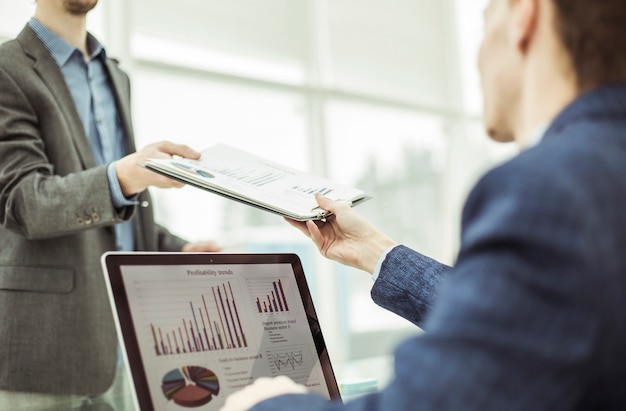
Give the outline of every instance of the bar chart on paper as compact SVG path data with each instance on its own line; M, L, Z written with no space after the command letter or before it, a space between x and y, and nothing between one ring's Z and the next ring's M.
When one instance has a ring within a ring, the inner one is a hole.
M159 297L150 296L159 300L155 306L171 308L169 312L151 312L149 299L142 301L143 311L153 318L149 325L156 356L181 354L223 350L246 349L249 345L245 319L241 315L241 295L236 283L225 281L212 284L199 288L196 284L186 288L179 287L173 289L168 286L166 281L154 287L164 287L168 292Z
M254 168L238 167L212 167L208 166L207 168L219 174L229 177L233 179L253 186L260 187L272 183L281 179L285 176L282 172L278 172L266 170L259 170Z
M293 300L293 292L287 280L283 278L247 278L248 291L252 299L253 306L256 308L256 312L261 315L268 314L293 313L297 308L292 304Z

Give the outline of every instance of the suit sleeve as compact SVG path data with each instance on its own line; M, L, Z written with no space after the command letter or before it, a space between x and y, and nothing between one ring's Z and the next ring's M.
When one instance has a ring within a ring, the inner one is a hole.
M134 208L126 208L118 213L112 205L105 165L86 170L81 169L69 136L59 129L57 134L53 136L54 140L45 140L39 128L47 126L41 123L42 119L41 107L35 108L32 104L38 104L48 110L52 110L53 100L50 96L27 96L18 80L0 67L0 166L0 226L31 239L51 238L126 220L133 216ZM62 144L66 144L65 149L66 156L63 163L55 163L48 157L52 144L58 152ZM70 172L60 174L59 169L68 170L74 167Z
M341 408L350 411L401 410L474 410L478 411L527 410L543 411L573 409L589 385L587 379L593 380L597 360L593 358L607 321L601 295L608 292L597 277L588 275L598 269L585 238L593 238L590 227L594 219L583 193L575 185L557 184L532 171L511 169L507 172L491 173L482 180L470 197L465 208L461 251L454 269L450 272L426 321L426 332L403 343L395 352L395 378L383 391L340 405L311 396L309 405L302 397L296 402L289 395L267 400L252 409L256 411L275 410L329 411ZM399 249L398 258L408 251ZM419 272L413 276L419 284Z
M158 248L159 251L174 252L180 252L187 241L173 234L165 228L157 224Z
M445 279L448 272L451 268L404 246L398 246L391 250L384 261L371 293L373 300L382 307L387 309L401 316L419 326L424 328L424 320L434 304L440 287Z

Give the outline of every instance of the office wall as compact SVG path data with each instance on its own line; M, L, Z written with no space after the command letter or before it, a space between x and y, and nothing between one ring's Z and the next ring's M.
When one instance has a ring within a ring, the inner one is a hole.
M395 239L450 264L458 247L459 211L470 187L488 167L510 156L514 149L489 142L482 131L480 112L482 104L475 61L484 1L444 0L228 0L102 0L89 19L89 29L105 43L109 55L117 56L133 80L133 108L138 147L167 138L199 149L223 141L277 161L365 189L374 199L358 207L360 212ZM152 190L157 202L157 219L179 235L192 239L218 239L229 250L296 251L303 258L333 358L338 361L389 354L398 340L417 331L405 321L375 306L369 299L370 279L367 275L324 260L304 237L277 217L189 188L177 190ZM0 0L0 42L16 35L33 12L35 4L26 0Z

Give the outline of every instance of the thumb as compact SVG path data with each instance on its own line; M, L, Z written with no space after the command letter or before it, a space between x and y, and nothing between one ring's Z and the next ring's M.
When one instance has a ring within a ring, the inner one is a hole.
M317 202L320 207L324 210L331 212L332 214L336 214L341 208L349 207L347 204L335 201L320 194L316 192L315 197Z
M166 152L171 155L177 155L185 158L196 159L200 158L201 154L197 151L186 145L181 144L177 144L167 141L161 142L160 148Z

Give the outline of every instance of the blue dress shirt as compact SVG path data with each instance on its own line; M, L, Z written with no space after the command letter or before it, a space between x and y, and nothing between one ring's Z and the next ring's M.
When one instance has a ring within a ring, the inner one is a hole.
M31 17L29 25L47 48L60 68L70 91L90 144L97 165L108 164L107 171L113 205L117 208L137 204L131 199L127 199L123 194L115 170L115 161L126 155L125 133L117 109L116 102L105 65L106 53L102 45L92 35L88 34L87 43L89 54L87 62L83 53L58 36L36 19ZM115 225L117 249L127 251L134 250L134 241L133 220Z

